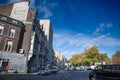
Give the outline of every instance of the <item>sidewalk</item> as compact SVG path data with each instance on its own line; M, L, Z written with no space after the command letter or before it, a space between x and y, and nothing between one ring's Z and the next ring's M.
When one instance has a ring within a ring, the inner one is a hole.
M37 73L10 73L0 72L0 75L37 75L39 73L35 72Z

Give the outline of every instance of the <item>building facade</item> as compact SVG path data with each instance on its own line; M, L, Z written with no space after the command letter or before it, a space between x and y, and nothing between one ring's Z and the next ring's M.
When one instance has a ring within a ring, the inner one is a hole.
M8 65L9 65L9 69L15 69L19 72L27 72L27 63L29 54L28 54L30 46L32 26L32 20L34 16L33 12L34 14L35 12L28 7L28 2L24 1L26 2L13 3L5 5L0 6L0 61L3 66ZM25 6L24 7L24 8L21 7Z
M61 51L56 50L55 49L54 54L56 58L56 64L60 69L64 69L65 67L65 63L66 65L67 59L64 57L66 56L64 56L59 52Z
M26 0L25 2L13 3L5 5L0 6L0 14L5 16L9 17L18 21L20 21L24 24L25 28L24 26L25 30L23 39L23 43L21 49L21 50L25 52L23 53L27 54L29 51L30 38L32 29L32 21L35 15L35 14L32 13L36 13L28 7L28 3ZM25 8L22 8L23 7ZM15 24L15 21L14 22Z
M54 59L53 50L52 46L53 32L50 21L47 21L47 23L48 27L43 29L43 28L40 23L37 19L37 9L31 9L27 6L30 4L26 1L22 2L9 4L0 6L0 60L4 62L4 59L8 60L7 64L12 67L11 68L11 69L15 69L19 72L36 72L45 67L51 66L53 63Z
M46 50L46 45L45 47L46 41L46 35L45 37L44 33L40 27L39 21L36 19L34 19L33 24L33 30L31 34L31 44L30 42L31 45L30 46L29 55L32 55L28 57L30 58L27 60L29 60L28 63L28 72L36 72L45 67L45 62L46 56L45 58L46 54L45 52Z
M52 45L53 45L53 30L52 25L50 20L46 19L42 20L39 21L42 31L43 30L47 39L46 43L47 49L46 53L47 55L46 54L47 59L47 63L50 65L53 65L54 61L54 53Z
M46 36L48 41L49 41L50 48L51 46L52 48L53 40L53 30L51 22L49 19L44 19L46 20L40 20L40 23L41 27L45 33Z
M22 22L6 16L0 14L0 51L12 52L16 52L19 53L19 51L22 47L23 39L25 31L25 26Z

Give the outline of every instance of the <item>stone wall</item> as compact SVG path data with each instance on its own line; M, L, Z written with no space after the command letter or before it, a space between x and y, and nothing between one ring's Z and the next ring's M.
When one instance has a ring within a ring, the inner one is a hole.
M0 52L0 59L9 59L9 61L8 66L9 64L9 69L14 69L18 71L16 72L22 73L26 73L27 71L27 56L24 56L24 54L12 53L10 53Z

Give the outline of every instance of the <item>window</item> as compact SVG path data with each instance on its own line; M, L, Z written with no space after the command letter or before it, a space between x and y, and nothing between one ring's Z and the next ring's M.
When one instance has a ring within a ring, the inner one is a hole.
M17 24L17 21L13 20L11 21L15 24Z
M2 17L2 20L6 21L8 19L6 17Z
M95 70L102 70L102 66L100 65L96 67Z
M11 41L7 41L5 48L5 51L11 51L13 44L13 42Z
M1 45L1 40L2 38L0 36L0 43Z
M43 25L44 24L40 25L40 26L43 31Z
M14 37L15 35L15 29L10 29L9 33L9 37Z
M5 26L0 25L0 35L2 35L4 27Z

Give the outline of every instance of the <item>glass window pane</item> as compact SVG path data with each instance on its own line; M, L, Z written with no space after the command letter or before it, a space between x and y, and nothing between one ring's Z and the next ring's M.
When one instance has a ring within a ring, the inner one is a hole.
M10 29L9 34L10 37L14 37L15 35L15 29Z
M7 41L5 48L5 51L11 51L13 43L12 41Z
M0 35L2 35L4 27L5 26L0 25Z

